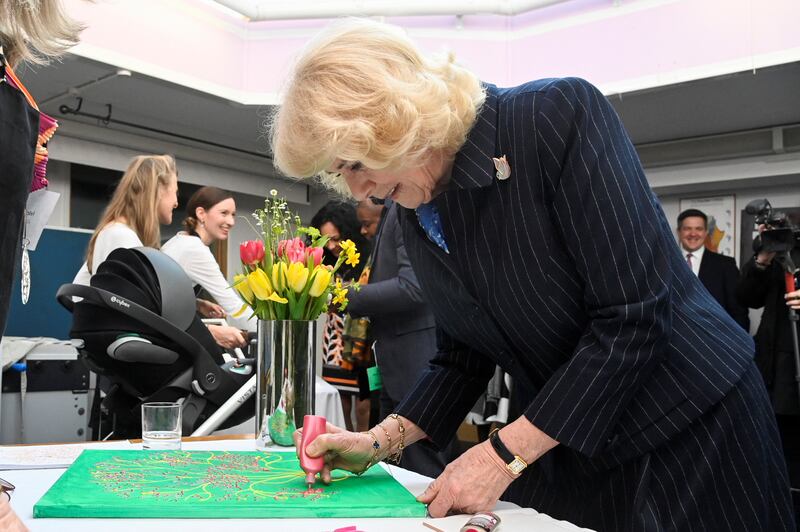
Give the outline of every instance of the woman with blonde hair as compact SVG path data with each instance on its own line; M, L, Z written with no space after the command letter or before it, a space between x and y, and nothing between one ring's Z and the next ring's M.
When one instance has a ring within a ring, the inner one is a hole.
M86 261L75 277L74 283L88 285L92 275L113 249L145 246L160 249L160 224L169 225L172 221L172 212L177 206L177 172L174 158L169 155L139 155L132 160L115 190L88 245Z
M273 125L272 140L275 165L295 178L321 175L338 189L348 189L357 200L391 198L396 204L408 256L436 320L438 353L394 413L365 434L330 426L306 448L308 456L325 456L324 481L329 482L332 467L360 473L384 458L399 459L405 446L422 440L441 449L450 440L498 366L513 377L512 401L520 415L454 460L420 497L432 517L490 510L500 497L597 531L691 530L794 530L788 481L775 422L753 356L753 340L717 305L709 305L706 291L685 263L625 130L609 102L594 86L578 78L544 79L505 89L487 84L450 60L427 59L399 28L364 20L337 24L312 45L299 60Z
M27 264L25 252L21 255L25 207L30 191L46 186L45 169L47 159L46 144L55 130L56 122L39 111L34 98L14 74L13 68L23 61L42 63L65 52L69 47L77 43L82 26L66 16L59 0L5 0L0 3L0 155L0 188L3 192L0 198L0 247L4 255L0 259L0 337L4 331L17 264ZM28 286L30 270L22 267L22 287ZM23 300L28 296L23 287Z

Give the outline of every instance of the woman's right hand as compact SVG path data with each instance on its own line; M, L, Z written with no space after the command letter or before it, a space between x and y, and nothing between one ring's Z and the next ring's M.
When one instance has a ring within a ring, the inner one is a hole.
M321 476L324 483L328 485L331 481L331 471L335 469L343 469L355 473L362 473L370 464L375 453L373 445L375 441L368 433L351 432L327 423L326 428L326 433L318 436L307 446L306 451L307 455L312 458L324 455L325 464ZM293 437L298 455L301 451L302 427L294 432Z
M208 328L217 344L226 349L233 349L237 347L241 348L247 346L247 338L246 333L235 327L229 326L210 325L209 323Z

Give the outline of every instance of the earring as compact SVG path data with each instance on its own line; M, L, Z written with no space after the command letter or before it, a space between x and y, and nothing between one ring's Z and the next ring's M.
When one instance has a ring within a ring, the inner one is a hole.
M200 220L200 225L204 227L205 225L205 224L204 220Z

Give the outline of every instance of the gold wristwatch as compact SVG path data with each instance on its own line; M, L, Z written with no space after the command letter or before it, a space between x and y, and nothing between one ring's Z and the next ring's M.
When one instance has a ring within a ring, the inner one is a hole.
M528 465L521 457L512 453L505 445L499 437L499 429L495 428L489 433L489 441L495 451L505 464L508 470L515 475L519 475Z

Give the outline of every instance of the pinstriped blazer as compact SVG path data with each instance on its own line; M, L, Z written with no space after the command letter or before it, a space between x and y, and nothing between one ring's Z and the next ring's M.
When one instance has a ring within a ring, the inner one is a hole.
M611 105L594 86L578 78L540 80L505 90L487 84L487 98L463 148L457 154L448 190L435 198L449 250L449 255L427 239L412 211L398 207L408 254L437 322L438 355L397 410L418 424L436 444L445 445L488 381L496 362L514 377L514 395L522 402L524 415L545 433L595 463L618 462L657 447L714 405L736 383L753 359L753 340L713 301L681 257L665 217L647 182L635 150ZM496 180L492 157L506 155L512 171L508 180Z

